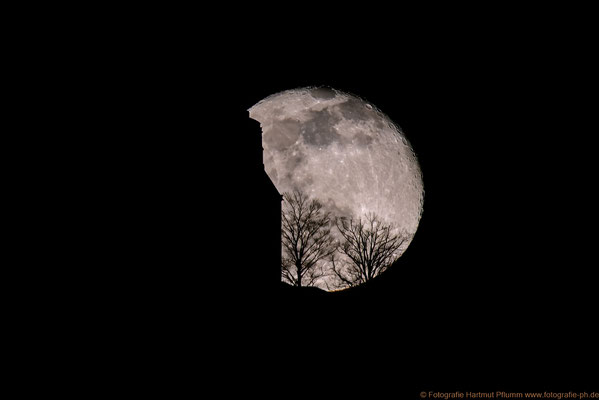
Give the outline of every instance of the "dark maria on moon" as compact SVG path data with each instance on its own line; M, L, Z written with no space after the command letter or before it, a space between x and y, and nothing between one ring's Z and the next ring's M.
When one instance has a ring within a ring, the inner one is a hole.
M398 258L407 248L417 229L422 212L424 190L420 168L414 151L400 128L372 104L356 96L330 88L301 88L274 94L259 102L249 109L250 117L260 122L262 133L264 166L267 173L280 193L302 192L310 198L318 199L326 211L339 218L363 219L370 215L375 215L406 239L394 254ZM326 275L316 286L328 288Z

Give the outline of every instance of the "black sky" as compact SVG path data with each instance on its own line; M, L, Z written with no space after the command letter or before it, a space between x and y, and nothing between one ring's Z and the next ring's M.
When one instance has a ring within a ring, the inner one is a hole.
M395 357L413 355L402 360L421 365L413 347L424 349L420 356L438 360L421 363L435 370L444 367L443 357L457 357L460 361L444 361L457 367L498 369L519 367L512 362L524 353L539 356L531 365L544 357L561 356L566 349L557 345L550 350L539 343L542 338L571 342L575 336L562 322L589 320L592 286L587 263L580 252L579 209L575 208L576 186L584 183L572 162L576 139L564 131L564 117L570 111L560 66L566 62L544 43L529 44L518 39L472 35L450 38L439 35L407 44L400 43L381 54L381 48L364 46L347 52L345 47L300 54L293 51L271 57L265 52L251 68L237 70L227 93L241 93L234 101L247 108L267 95L287 89L311 85L325 85L360 95L381 109L406 132L422 166L425 190L424 212L418 232L405 256L405 267L393 270L372 292L377 303L375 314L398 322L391 330L386 322L356 319L355 326L371 323L383 343L379 351L390 351ZM360 304L357 312L370 313L372 306ZM467 360L476 357L483 358L475 365ZM369 293L362 296L367 305ZM444 372L430 375L439 378ZM446 371L448 377L458 373Z
M419 24L370 34L350 23L343 29L327 30L330 24L318 24L321 32L278 21L276 25L251 24L228 36L207 28L199 36L175 35L178 40L154 41L119 59L119 97L109 96L111 108L122 110L127 116L111 125L120 151L128 156L125 168L114 168L120 202L117 214L128 226L113 233L115 242L127 243L126 260L138 260L137 267L116 268L112 272L141 304L146 321L156 318L165 337L219 348L224 380L238 378L228 367L239 365L238 374L264 388L283 382L307 364L313 375L328 374L335 386L352 379L355 366L381 367L374 373L384 387L402 387L402 399L439 386L443 389L514 381L532 370L545 377L562 372L564 355L578 362L591 346L588 323L594 310L592 264L585 258L590 241L579 225L587 223L594 162L583 139L592 129L576 126L578 108L571 100L584 86L578 77L577 47L546 28L517 31L501 22L487 27L485 22L433 30ZM360 96L376 105L405 131L420 162L425 188L424 212L415 238L397 266L375 285L350 297L324 303L308 300L301 320L281 316L286 304L247 298L251 290L238 293L228 290L231 274L219 266L231 264L252 266L251 254L236 254L235 239L253 232L231 205L253 194L235 179L244 152L233 145L244 132L237 130L250 107L268 95L292 88L325 85ZM251 369L260 357L268 361L264 374ZM212 333L210 345L200 337L202 332Z

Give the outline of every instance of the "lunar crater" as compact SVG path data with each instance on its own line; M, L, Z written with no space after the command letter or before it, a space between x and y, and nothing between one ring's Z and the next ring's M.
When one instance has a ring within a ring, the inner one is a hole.
M336 94L334 90L329 88L314 88L310 90L310 93L314 98L326 100L334 98Z
M362 101L356 98L350 98L345 102L341 103L336 106L344 118L351 120L366 121L378 121L379 117L371 108L366 107L366 104Z

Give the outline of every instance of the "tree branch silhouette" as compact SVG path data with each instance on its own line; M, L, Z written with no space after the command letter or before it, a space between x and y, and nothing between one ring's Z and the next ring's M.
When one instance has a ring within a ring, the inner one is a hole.
M310 199L299 190L292 193L284 193L284 199L282 217L282 241L284 252L282 270L282 278L294 286L315 286L320 278L325 276L326 272L319 262L331 256L336 251L336 244L331 233L332 221L330 213L324 211L321 203L314 199Z
M337 280L337 286L341 287L354 286L367 282L385 271L397 258L397 251L407 238L399 234L393 233L393 226L382 222L375 214L369 213L364 220L361 218L357 220L344 218L337 218L335 222L344 242L339 247L339 251L345 260L340 264L335 259L334 254L331 258L333 273Z

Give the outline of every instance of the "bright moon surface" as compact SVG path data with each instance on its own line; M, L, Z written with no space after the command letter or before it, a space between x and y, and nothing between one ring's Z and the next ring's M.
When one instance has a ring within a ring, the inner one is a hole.
M358 97L334 89L322 88L302 88L281 92L268 97L249 109L250 118L259 121L262 129L263 155L265 170L280 193L290 192L297 189L322 202L326 210L339 217L362 218L372 211L385 222L392 224L408 238L396 255L401 255L408 246L418 227L423 205L423 184L420 168L415 154L401 129L373 105Z

